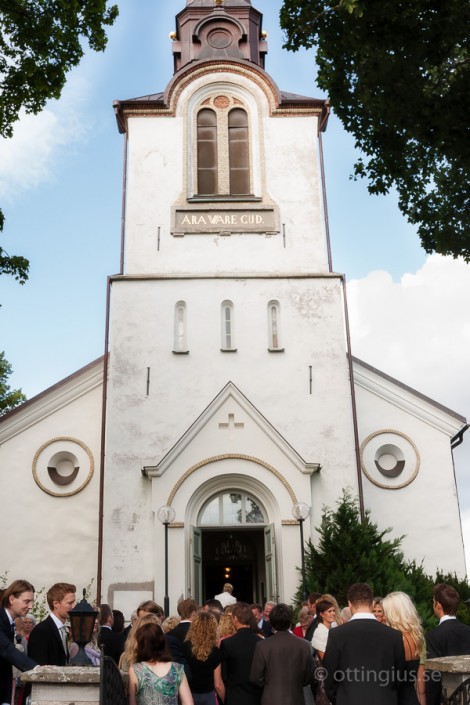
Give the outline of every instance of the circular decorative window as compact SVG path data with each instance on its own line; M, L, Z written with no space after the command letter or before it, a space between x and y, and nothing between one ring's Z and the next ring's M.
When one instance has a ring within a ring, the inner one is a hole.
M232 34L228 31L218 28L210 32L207 37L207 41L210 46L215 49L224 49L228 47L232 44L233 39Z
M32 467L34 480L43 491L53 496L65 497L76 494L82 490L90 481L94 471L94 459L90 449L83 443L75 438L67 437L57 437L46 442L38 449L34 457Z
M411 483L418 473L420 462L419 452L411 439L403 433L393 430L379 430L370 435L362 442L360 450L362 470L368 479L377 486L386 489L400 489Z

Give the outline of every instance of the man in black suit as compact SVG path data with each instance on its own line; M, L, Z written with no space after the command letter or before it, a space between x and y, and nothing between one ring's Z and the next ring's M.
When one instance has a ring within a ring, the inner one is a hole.
M75 595L76 589L75 585L64 583L56 583L48 591L46 597L50 611L50 615L33 629L28 640L28 655L40 665L46 665L65 666L69 661L68 648L69 637L66 626L69 611L74 607L76 602Z
M372 612L373 592L368 584L358 583L350 587L347 594L348 602L352 615L349 622L329 630L328 639L323 664L326 673L325 686L326 694L333 705L400 705L399 690L400 677L404 671L405 659L403 640L401 633L377 621Z
M427 653L427 659L470 654L470 627L457 620L456 615L460 601L460 597L458 593L452 586L442 583L434 586L433 591L433 603L434 613L439 619L439 625L428 632L426 637ZM441 680L440 673L436 671L426 671L426 695L427 705L439 705L441 696Z
M222 676L225 686L226 697L224 705L259 705L261 697L261 689L250 681L250 673L255 649L260 639L251 627L254 626L254 618L251 608L247 603L237 602L232 608L232 618L236 630L236 634L221 641L220 649L222 656Z
M120 657L124 650L125 642L125 636L121 633L114 632L112 628L114 619L113 613L109 604L105 603L99 606L100 614L100 630L98 638L99 647L103 646L105 655L111 657L118 666Z
M12 694L12 665L22 671L32 670L37 664L33 659L16 649L14 642L14 620L19 617L24 617L32 607L34 600L34 587L26 580L15 580L3 593L0 611L0 705L10 705Z

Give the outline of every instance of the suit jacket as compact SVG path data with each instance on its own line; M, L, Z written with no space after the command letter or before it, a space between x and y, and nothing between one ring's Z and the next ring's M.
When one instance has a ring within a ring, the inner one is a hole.
M398 631L380 623L376 619L358 618L337 627L330 629L323 664L326 673L325 686L326 693L332 703L339 705L396 705L400 703L399 696L400 675L404 672L405 658L402 634Z
M191 625L191 621L185 621L177 624L177 626L170 630L167 634L172 637L177 639L181 642L184 642L187 634Z
M46 665L65 666L68 661L68 654L66 654L60 633L55 623L50 615L48 617L33 628L28 641L28 655L40 665Z
M33 669L37 664L32 659L21 652L15 647L13 633L10 626L10 621L4 608L0 608L0 703L8 703L11 701L12 689L12 665L20 670L25 671Z
M255 649L260 640L253 630L248 627L239 629L234 636L223 639L220 646L222 657L222 676L226 689L226 697L224 705L259 705L261 698L261 689L250 681L250 673Z
M448 619L433 629L429 631L426 637L427 654L427 658L434 658L470 654L470 627L455 619ZM440 674L437 672L428 671L426 681L426 689L427 705L439 705L441 696L441 683Z
M102 627L99 632L98 641L99 646L103 645L105 655L111 657L118 666L120 657L124 650L125 642L125 636L121 633L114 632L112 629L106 627Z
M270 622L263 618L259 624L260 625L258 625L265 637L269 637L273 635L273 630L271 626Z
M297 637L288 631L278 631L269 639L261 639L256 646L251 669L250 678L255 684L263 688L261 701L262 705L286 705L286 703L295 705L304 703L303 687L311 682L312 666L312 657L311 646L304 640Z
M319 623L319 620L317 616L315 616L312 621L305 635L305 639L311 642L315 631Z

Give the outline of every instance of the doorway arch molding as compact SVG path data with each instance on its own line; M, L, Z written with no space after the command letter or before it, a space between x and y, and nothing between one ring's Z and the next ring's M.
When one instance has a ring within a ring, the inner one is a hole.
M209 464L219 462L225 460L240 460L254 463L263 467L276 476L277 479L283 484L291 499L293 506L298 501L294 492L291 486L282 473L272 466L259 458L242 454L221 454L223 455L213 456L200 461L187 469L174 485L168 497L167 505L171 507L175 496L179 489L190 476L199 469ZM244 481L253 479L247 476L242 473L237 473L231 477L244 477ZM257 488L265 486L261 483L257 483ZM227 475L219 477L222 481Z

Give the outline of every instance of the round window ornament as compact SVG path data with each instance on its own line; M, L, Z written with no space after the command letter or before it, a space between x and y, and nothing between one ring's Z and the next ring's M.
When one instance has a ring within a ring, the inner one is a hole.
M210 46L215 49L223 49L227 48L232 44L233 40L232 34L228 31L220 28L216 28L207 35L207 41Z
M420 460L418 449L411 439L402 432L391 429L383 429L370 434L362 443L360 448L361 464L362 470L368 479L377 486L384 489L400 489L410 484L415 478L419 470Z
M90 481L94 471L94 459L90 449L80 440L70 437L63 436L49 440L38 449L33 459L32 468L34 480L41 490L52 496L61 497L73 496L83 490Z

